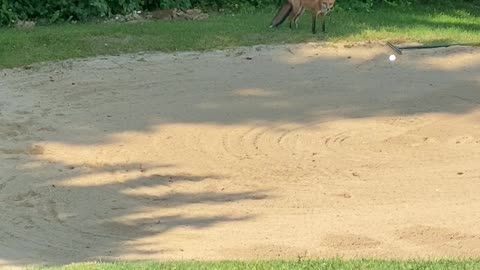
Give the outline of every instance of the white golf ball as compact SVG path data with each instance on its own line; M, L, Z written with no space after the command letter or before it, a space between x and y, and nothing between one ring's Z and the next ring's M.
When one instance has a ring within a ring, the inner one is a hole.
M392 62L396 60L396 56L393 54L389 56L389 60Z

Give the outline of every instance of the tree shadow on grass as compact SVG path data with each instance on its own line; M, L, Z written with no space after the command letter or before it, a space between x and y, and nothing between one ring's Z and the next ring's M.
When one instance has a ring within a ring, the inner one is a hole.
M413 40L426 38L421 35L429 35L430 32L434 31L440 34L438 38L428 36L427 43L440 43L442 38L447 40L452 43L459 42L453 34L453 38L442 34L446 30L459 31L463 33L471 33L473 37L480 29L480 23L475 21L475 16L480 15L478 11L473 9L463 8L444 10L438 10L410 9L406 10L384 8L370 13L340 11L334 12L327 18L327 32L314 35L308 37L311 21L310 15L301 17L300 28L290 32L287 25L280 26L280 33L288 31L293 42L298 36L304 36L308 41L325 40L350 39L356 36L361 36L367 34L373 39L377 39L374 33L381 32L378 37L388 37L391 41ZM383 32L392 32L391 36ZM409 33L414 31L414 35Z

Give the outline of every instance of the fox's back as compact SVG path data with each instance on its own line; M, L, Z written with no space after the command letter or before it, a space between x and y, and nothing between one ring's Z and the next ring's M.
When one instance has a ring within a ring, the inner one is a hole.
M304 6L305 8L314 9L320 6L320 2L323 0L300 0L301 6Z
M301 6L304 6L305 8L322 11L328 12L331 8L332 9L335 3L335 0L299 0Z

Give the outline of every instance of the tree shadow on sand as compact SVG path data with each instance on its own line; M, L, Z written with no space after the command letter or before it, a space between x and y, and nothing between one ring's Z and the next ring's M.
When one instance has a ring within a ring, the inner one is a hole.
M164 244L162 236L172 231L180 233L184 230L193 230L198 232L191 234L201 238L202 229L219 226L225 223L247 221L253 219L253 215L226 213L220 209L234 203L267 199L267 195L261 192L249 192L211 191L195 192L189 191L189 187L207 179L220 181L221 177L213 175L187 175L155 174L147 176L131 178L124 181L114 181L97 185L80 183L69 184L68 179L79 177L86 178L101 174L110 179L126 171L138 170L139 174L148 174L140 164L123 164L92 169L83 167L72 168L70 164L54 164L55 169L63 167L67 171L58 173L58 179L44 179L35 172L52 169L52 164L44 163L45 167L39 167L29 172L20 172L15 176L2 180L0 200L2 201L2 225L0 231L2 259L10 265L27 265L31 264L62 265L76 262L101 261L114 261L119 256L126 256L131 259L152 257L161 258L170 252L172 248L177 252L184 248L182 243L172 243ZM128 192L139 188L147 191L132 193ZM18 193L19 185L24 188Z

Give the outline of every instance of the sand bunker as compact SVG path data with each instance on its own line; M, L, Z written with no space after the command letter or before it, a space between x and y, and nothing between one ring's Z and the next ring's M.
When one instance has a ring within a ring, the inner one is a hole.
M480 257L480 49L464 47L406 52L393 63L388 61L389 48L381 45L355 46L309 44L305 45L262 46L225 52L133 55L92 59L36 66L28 70L3 70L0 75L0 267L38 264L57 265L98 260L263 259L331 258L415 258Z

